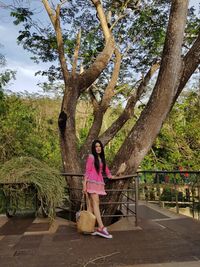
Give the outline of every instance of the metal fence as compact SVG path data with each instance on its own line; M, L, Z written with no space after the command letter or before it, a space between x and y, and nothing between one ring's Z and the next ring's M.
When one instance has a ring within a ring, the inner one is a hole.
M192 217L199 219L200 215L200 171L194 171L184 170L180 171L142 171L138 172L140 182L139 191L139 199L159 204L162 207L167 207L173 209L178 213L184 213L184 209L188 209L188 212L190 212Z
M128 187L125 189L111 189L105 188L105 189L108 194L111 193L116 193L121 195L120 200L116 202L117 201L105 201L104 198L100 199L100 207L103 205L117 205L117 206L121 212L121 214L108 214L104 212L103 211L102 216L103 218L110 217L114 218L127 217L135 217L135 224L137 227L138 221L138 178L137 174L131 174L133 175L129 175L117 177L117 181L124 180L128 180ZM82 188L81 186L79 187L68 187L68 210L70 213L70 217L72 217L72 214L76 211L73 208L72 202L80 202L81 204L81 198L74 199L71 194L73 190L82 192ZM83 179L83 174L71 173L62 173L62 175L68 177L72 178ZM112 182L115 182L115 179L112 179Z

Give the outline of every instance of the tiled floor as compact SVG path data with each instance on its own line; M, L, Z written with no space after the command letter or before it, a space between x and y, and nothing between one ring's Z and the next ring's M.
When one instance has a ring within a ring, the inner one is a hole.
M1 224L0 231L0 267L58 267L63 266L68 267L89 266L102 266L106 267L117 266L145 266L146 264L152 267L173 266L188 266L200 266L200 223L184 216L170 216L170 213L164 214L162 210L150 208L152 206L143 207L140 205L140 211L139 226L127 231L113 231L113 239L109 240L96 236L78 234L75 225L59 217L51 226L47 220L37 219L31 221L30 219L13 219L8 221L1 216L0 219ZM123 227L126 227L128 222L126 220L122 220ZM181 261L184 265L178 265Z

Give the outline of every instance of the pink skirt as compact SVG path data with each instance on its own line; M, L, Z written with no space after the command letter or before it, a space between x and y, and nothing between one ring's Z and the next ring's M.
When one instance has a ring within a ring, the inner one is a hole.
M105 184L103 183L98 182L90 180L87 180L87 192L90 193L95 193L99 195L106 195L105 188Z

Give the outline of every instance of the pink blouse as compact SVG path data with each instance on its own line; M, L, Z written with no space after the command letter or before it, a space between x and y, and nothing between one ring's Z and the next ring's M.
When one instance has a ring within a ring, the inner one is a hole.
M100 163L100 169L99 173L96 171L94 163L94 156L91 154L90 154L87 159L86 165L85 178L87 182L86 188L88 193L95 193L101 195L106 195L105 189L105 185L102 174L103 169L103 165L104 164ZM111 174L109 168L106 166L105 170L107 177L111 177Z

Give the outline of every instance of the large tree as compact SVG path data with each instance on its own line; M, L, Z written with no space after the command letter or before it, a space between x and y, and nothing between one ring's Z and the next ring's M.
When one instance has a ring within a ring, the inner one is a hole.
M146 103L137 121L132 127L114 158L112 165L112 172L125 174L134 173L152 145L172 107L188 81L199 65L200 59L200 42L199 21L194 15L194 9L188 10L188 0L156 1L101 1L97 0L87 1L62 1L58 4L52 1L43 0L42 2L51 22L54 32L51 27L40 27L32 19L33 12L23 7L13 10L12 15L16 18L15 24L23 23L24 28L20 33L18 40L24 48L34 53L33 60L54 61L59 57L60 67L51 66L48 71L41 74L48 74L50 81L53 82L58 79L63 79L64 83L63 99L58 122L60 131L61 149L64 171L75 173L83 171L83 162L90 149L92 140L100 138L105 146L110 142L130 118L134 117L134 109L143 96ZM84 143L79 147L76 131L76 107L79 100L85 94L89 95L93 108L93 122ZM126 100L126 104L120 116L105 131L101 132L102 121L107 110L112 103L116 103L120 99ZM155 73L157 73L156 83L152 90L147 90L149 82ZM80 185L80 180L68 178L69 186L74 187ZM119 187L117 180L111 187ZM120 182L120 187L126 186L126 182ZM72 198L77 197L77 193L73 191ZM114 212L117 207L111 207L110 212ZM120 196L112 196L117 200Z

